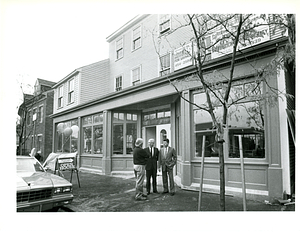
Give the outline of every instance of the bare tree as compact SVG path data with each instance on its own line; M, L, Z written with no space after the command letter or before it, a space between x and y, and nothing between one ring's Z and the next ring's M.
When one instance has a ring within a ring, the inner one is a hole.
M153 40L157 54L160 57L161 48L167 45L172 49L177 47L172 45L172 39L169 39L175 31L188 27L192 30L190 41L193 41L194 53L189 50L184 51L194 60L195 74L179 80L171 80L168 75L167 77L181 98L188 102L200 110L208 112L211 118L216 135L215 141L219 146L220 186L220 209L225 211L225 187L224 164L224 148L225 138L228 138L228 119L230 117L229 108L239 103L244 99L252 99L256 104L250 107L244 106L250 120L259 121L260 126L263 130L264 122L263 105L267 103L270 105L276 104L280 95L286 95L286 93L278 93L278 89L269 83L269 79L280 69L285 69L285 64L289 63L293 73L295 69L295 20L293 15L268 15L236 14L189 14L183 17L185 21L176 20L178 27L171 30L174 30L164 36L160 36L158 41L154 39L158 37L153 36ZM276 55L270 63L258 68L249 61L249 64L252 66L254 79L242 92L247 94L242 94L237 85L239 78L235 71L237 56L242 57L247 60L247 56L243 52L245 48L250 48L255 44L254 40L258 37L263 39L267 32L263 27L269 27L273 25L273 30L279 30L284 34L289 30L290 39L288 45L278 48ZM225 74L216 69L209 77L205 74L205 67L208 61L212 60L212 52L219 53L219 56L226 56L230 62L229 73ZM199 88L205 94L206 102L201 104L186 99L181 94L188 82L199 82ZM222 107L222 117L216 116L216 109ZM267 94L261 90L266 87L268 89ZM234 117L238 117L238 112L236 112ZM161 42L164 38L166 43ZM164 65L161 60L161 67ZM181 46L185 46L184 42Z

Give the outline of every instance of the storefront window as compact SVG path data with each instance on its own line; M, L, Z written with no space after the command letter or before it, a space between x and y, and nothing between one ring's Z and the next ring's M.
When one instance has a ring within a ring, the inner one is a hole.
M104 114L101 113L97 114L84 117L83 118L82 123L83 121L83 153L90 154L103 154L103 115Z
M135 123L127 123L126 126L126 153L128 154L132 154L133 152L134 145L135 141L137 138L137 124Z
M137 137L137 114L127 113L114 113L113 124L113 154L132 154L134 146L135 141Z
M56 141L57 139L56 150L58 152L62 152L69 153L76 152L78 149L78 136L79 132L78 125L78 121L79 120L75 119L74 120L63 122L58 123L56 126Z
M86 153L91 153L91 145L92 141L91 143L92 131L92 127L90 126L86 127L83 127L84 139L84 143L83 152Z
M244 158L265 158L264 125L263 106L260 101L250 96L247 90L250 84L249 83L236 86L233 88L239 92L234 95L245 101L233 105L229 108L227 121L228 125L229 147L229 158L240 158L240 152L238 135L241 135L242 139L243 155ZM197 109L195 106L193 115L194 119L195 157L202 157L203 136L205 135L205 157L219 157L218 145L215 141L216 132L213 130L213 126L210 114L206 111ZM194 101L198 104L204 106L206 99L204 93L194 94ZM222 118L222 107L215 107L214 112L218 121ZM246 96L244 99L240 98Z
M228 121L230 126L229 131L229 140L230 144L229 155L230 158L240 158L240 152L238 135L241 135L242 139L243 155L244 158L265 158L264 128L263 121L263 110L259 103L260 102L249 102L233 106L229 109L230 115ZM233 112L238 112L238 117L234 116Z

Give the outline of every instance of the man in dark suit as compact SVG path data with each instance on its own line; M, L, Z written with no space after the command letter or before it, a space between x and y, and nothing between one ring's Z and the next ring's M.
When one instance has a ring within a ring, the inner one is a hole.
M176 164L177 160L177 157L175 149L169 146L169 138L168 140L167 138L163 140L163 148L160 150L158 162L159 172L162 167L163 190L164 188L163 193L167 193L169 192L168 187L168 178L169 176L170 188L170 195L174 196L175 192L175 189L173 172L173 168Z
M157 174L157 164L159 153L159 152L158 148L154 147L154 143L155 143L154 139L149 139L148 144L149 145L148 147L144 149L147 153L149 155L149 159L147 160L146 167L146 183L147 195L151 194L150 193L151 185L151 176L152 178L153 193L157 193L157 178L156 180Z

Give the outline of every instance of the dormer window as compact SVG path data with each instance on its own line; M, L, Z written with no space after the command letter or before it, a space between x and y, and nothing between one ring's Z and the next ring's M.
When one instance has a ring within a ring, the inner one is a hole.
M73 103L74 101L74 78L70 80L69 82L68 89L69 87L68 94L68 103Z
M58 89L58 108L64 107L63 106L63 86L60 86Z

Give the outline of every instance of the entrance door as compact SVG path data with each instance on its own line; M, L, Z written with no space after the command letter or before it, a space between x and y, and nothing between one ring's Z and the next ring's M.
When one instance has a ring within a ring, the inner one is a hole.
M171 147L171 124L164 124L162 125L156 125L156 147L160 149L162 147L164 138L168 138L169 140L169 144Z

